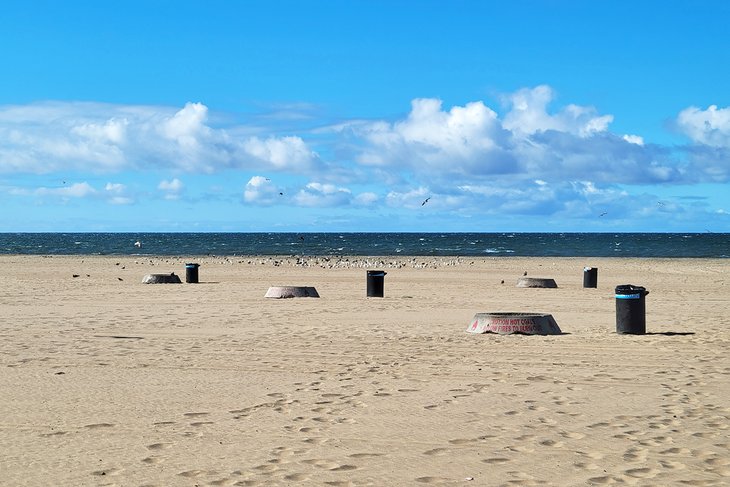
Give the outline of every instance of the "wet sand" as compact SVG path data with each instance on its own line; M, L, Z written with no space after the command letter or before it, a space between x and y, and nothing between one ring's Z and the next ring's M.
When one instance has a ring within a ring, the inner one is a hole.
M501 258L340 258L202 257L194 258L0 256L0 430L0 484L25 486L364 485L658 485L717 486L730 483L730 293L728 260L696 259ZM556 336L475 335L464 332L476 312L551 313L564 333ZM647 336L616 335L614 286L628 283L646 287ZM199 284L141 284L145 274L176 272L185 281L185 262L199 262ZM268 286L315 286L321 298L265 299ZM367 298L365 269L385 269L385 298ZM558 289L517 288L515 283L523 274L556 279ZM598 289L582 288L583 266L598 267Z

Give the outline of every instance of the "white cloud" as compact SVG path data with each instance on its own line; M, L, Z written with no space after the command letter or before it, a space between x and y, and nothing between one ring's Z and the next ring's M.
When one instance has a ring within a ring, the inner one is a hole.
M164 198L170 200L174 200L179 199L184 188L182 181L177 178L173 178L172 180L163 180L159 183L158 188L160 190L164 193Z
M81 183L75 183L70 185L57 188L48 188L44 187L38 188L35 192L36 195L43 196L56 196L64 198L83 198L96 195L98 191L86 182Z
M133 204L135 201L133 197L129 193L126 185L119 183L107 183L105 186L106 198L109 203L115 205L126 205Z
M606 131L613 119L612 115L599 116L594 108L570 104L556 114L547 113L547 107L554 97L554 91L548 86L542 85L531 89L527 88L518 91L507 98L511 104L511 111L505 116L503 125L506 129L519 134L530 134L552 130L568 133L582 137L587 137L593 134Z
M281 200L282 196L282 191L273 184L270 179L262 176L253 176L247 183L244 189L244 201L248 203L260 205L271 205Z
M317 182L311 182L297 192L293 199L295 203L301 206L312 207L326 207L343 206L349 204L352 199L352 194L349 189L329 184L325 184Z
M357 156L361 164L382 166L394 164L411 167L416 171L423 172L456 170L460 171L474 165L485 166L496 172L504 171L504 149L507 133L501 129L496 113L479 101L451 108L448 112L442 110L442 101L434 99L414 99L411 105L411 112L405 120L389 123L382 121L355 124L349 127L370 146Z
M386 196L386 204L391 207L400 208L406 208L413 209L423 206L423 202L432 195L431 191L425 187L418 187L405 192L393 191L389 192Z
M289 136L280 138L272 137L261 139L257 137L251 137L243 143L243 147L248 154L262 161L271 165L273 169L303 170L311 166L317 158L317 154L311 150L301 138Z
M229 169L257 169L302 172L317 168L320 163L318 155L300 137L250 134L257 128L238 125L216 128L209 125L208 108L200 103L189 103L179 110L170 107L117 105L96 103L58 103L39 103L23 106L0 106L0 173L43 173L69 171L83 171L111 173L132 170L174 169L187 172L212 172Z
M636 135L631 135L627 134L622 136L622 139L629 143L637 145L642 146L644 145L644 141L643 137Z
M461 185L508 175L515 181L531 180L558 181L588 179L608 183L650 183L679 181L684 175L668 151L656 146L644 147L642 138L636 135L620 136L607 130L614 116L598 114L594 108L569 105L553 113L548 112L548 105L554 98L553 90L545 85L521 90L508 97L509 109L502 119L482 102L474 102L444 110L439 99L418 99L413 101L410 113L402 119L394 122L378 121L341 124L333 129L338 133L353 134L356 138L351 145L355 151L354 159L366 168L389 169L391 173L405 174L406 178L421 184Z
M380 198L376 193L370 192L364 192L357 195L354 200L354 203L361 206L370 206L378 202Z
M730 107L723 108L719 108L715 105L710 105L706 110L702 110L696 107L690 107L680 112L676 122L680 130L689 137L692 141L713 147L730 148Z

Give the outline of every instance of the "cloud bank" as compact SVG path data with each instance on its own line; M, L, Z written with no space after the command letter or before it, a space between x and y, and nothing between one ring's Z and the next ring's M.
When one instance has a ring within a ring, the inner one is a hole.
M647 142L642 135L611 132L614 114L601 114L593 107L570 104L552 109L556 93L548 85L521 89L502 98L501 112L479 100L448 108L435 98L412 99L409 111L396 120L345 120L309 131L287 129L286 121L299 119L290 114L268 129L249 123L211 115L205 104L188 102L183 108L52 102L0 107L0 175L148 173L168 175L154 188L161 199L179 200L188 190L178 175L245 173L238 189L242 204L262 206L290 205L311 208L369 207L380 206L402 210L418 209L428 197L430 210L460 214L497 214L589 217L610 208L617 212L626 206L626 187L683 185L730 182L730 107L686 108L677 115L673 126L688 141L685 145L663 146ZM101 199L116 205L134 204L137 198L122 182L95 188L84 182L64 187L17 191L11 193L44 197ZM653 197L645 197L649 207Z

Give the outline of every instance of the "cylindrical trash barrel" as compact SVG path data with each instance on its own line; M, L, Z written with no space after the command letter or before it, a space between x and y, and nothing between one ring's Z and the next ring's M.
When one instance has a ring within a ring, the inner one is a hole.
M620 285L615 288L616 314L616 332L620 334L646 334L645 309L645 296L650 293L642 286L626 285Z
M199 264L195 263L186 263L186 283L198 283L199 279L198 272Z
M387 273L383 271L371 270L367 270L367 297L384 297L384 278Z
M597 288L597 279L598 269L591 267L584 267L583 282L583 288Z

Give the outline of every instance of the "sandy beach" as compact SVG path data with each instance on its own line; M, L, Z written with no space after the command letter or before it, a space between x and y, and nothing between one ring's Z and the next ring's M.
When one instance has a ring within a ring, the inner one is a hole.
M6 486L59 486L448 485L523 486L657 485L717 486L730 484L730 261L707 259L511 258L386 257L382 258L205 257L189 258L68 256L0 256L0 397L0 484ZM551 313L564 333L553 336L469 334L465 331L475 313L505 311ZM646 336L616 335L614 286L628 283L646 287ZM199 284L141 284L145 274L175 272L185 280L185 262L199 262ZM321 298L265 299L267 288L279 285L315 286ZM384 298L366 298L366 269L386 270ZM515 284L525 271L529 276L555 278L558 289L517 288ZM582 288L583 266L599 268L597 289Z

